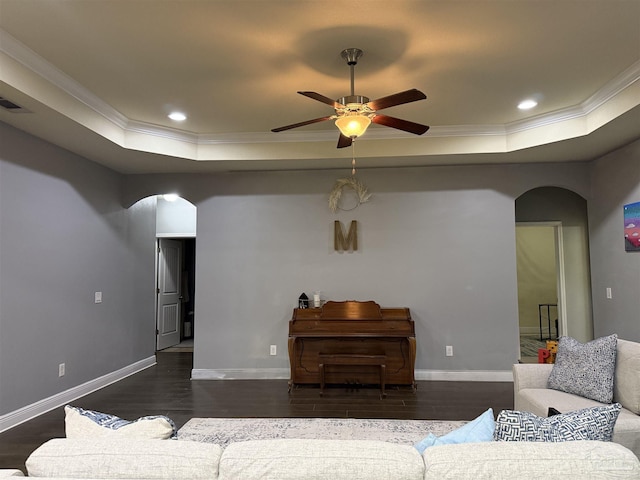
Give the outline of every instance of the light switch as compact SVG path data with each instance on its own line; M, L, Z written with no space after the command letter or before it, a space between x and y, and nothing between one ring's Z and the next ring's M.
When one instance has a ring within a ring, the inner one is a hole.
M94 300L96 304L98 303L102 303L102 292L95 292Z

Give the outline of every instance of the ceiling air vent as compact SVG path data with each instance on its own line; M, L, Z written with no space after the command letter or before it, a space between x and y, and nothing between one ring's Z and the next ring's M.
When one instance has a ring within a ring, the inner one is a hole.
M1 97L0 98L0 106L4 109L13 113L25 113L30 111L26 109L5 98Z

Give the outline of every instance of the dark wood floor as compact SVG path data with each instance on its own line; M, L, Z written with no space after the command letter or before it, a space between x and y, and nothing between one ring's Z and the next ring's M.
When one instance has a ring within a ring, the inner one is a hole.
M191 381L192 353L159 353L157 355L157 365L72 402L75 406L110 413L130 420L146 415L166 415L173 419L179 429L191 417L300 417L471 420L491 407L496 415L500 410L513 408L513 384L509 382L450 382L420 381L415 395L409 387L387 387L387 397L382 399L377 386L354 388L343 386L327 386L324 396L320 398L318 386L301 386L288 393L286 380L245 380ZM61 407L0 434L0 468L24 468L24 461L33 450L49 439L64 436L64 411Z

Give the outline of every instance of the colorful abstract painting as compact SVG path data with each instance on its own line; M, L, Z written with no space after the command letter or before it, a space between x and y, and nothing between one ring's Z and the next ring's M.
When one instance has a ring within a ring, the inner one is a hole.
M629 204L624 206L624 226L625 248L626 251L640 251L640 202Z

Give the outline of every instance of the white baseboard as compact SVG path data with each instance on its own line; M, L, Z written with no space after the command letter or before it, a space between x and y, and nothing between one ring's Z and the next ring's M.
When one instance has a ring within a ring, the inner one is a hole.
M472 370L456 371L434 370L415 370L415 376L416 380L436 381L465 381L488 382L513 382L513 375L511 370Z
M0 433L27 421L54 409L67 404L79 398L125 378L156 364L156 357L154 355L128 366L67 390L47 398L4 415L0 416Z
M230 379L234 380L239 379L284 379L288 380L290 377L290 370L287 368L254 368L250 369L192 369L191 380L226 380Z
M272 368L268 369L192 369L191 380L213 380L246 379L290 379L290 370L287 368ZM415 370L415 376L416 380L448 381L470 381L493 382L509 382L513 381L512 370L501 371L481 371L475 370L455 371L433 370Z

